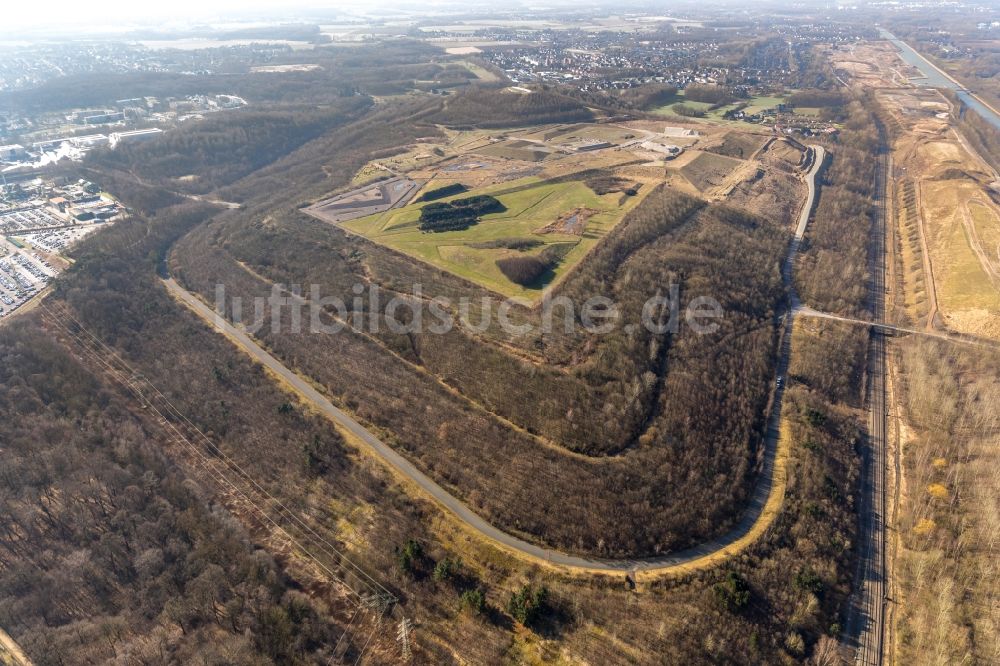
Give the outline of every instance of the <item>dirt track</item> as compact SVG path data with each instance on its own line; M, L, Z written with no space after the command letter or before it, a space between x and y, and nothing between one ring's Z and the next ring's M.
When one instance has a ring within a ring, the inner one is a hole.
M2 629L0 629L0 658L9 656L17 666L32 666L32 662L24 653L18 644Z

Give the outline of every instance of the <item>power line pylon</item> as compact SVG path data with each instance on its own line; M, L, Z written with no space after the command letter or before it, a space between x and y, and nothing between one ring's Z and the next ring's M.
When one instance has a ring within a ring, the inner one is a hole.
M397 640L400 644L402 659L408 663L412 656L410 641L410 634L412 630L412 621L405 617L398 623Z

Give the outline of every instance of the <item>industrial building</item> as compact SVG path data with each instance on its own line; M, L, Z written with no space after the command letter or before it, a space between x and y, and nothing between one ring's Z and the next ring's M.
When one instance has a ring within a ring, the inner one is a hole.
M25 148L19 144L0 145L0 160L13 161L20 159L26 156Z
M75 147L83 149L89 149L98 146L107 144L109 140L108 136L103 134L95 134L73 137L62 137L36 142L32 144L32 149L37 152L44 152L58 149L62 144L67 143Z
M576 152L586 152L599 150L613 147L615 144L608 141L596 140L583 140L576 143L571 146Z
M122 142L141 142L154 139L162 135L163 130L159 128L149 128L147 129L135 130L123 132L118 132L110 134L110 141L112 149Z
M654 140L648 140L642 142L640 145L641 148L649 151L663 154L667 159L672 159L680 155L683 150L681 147L675 145L669 144Z
M110 114L116 112L112 109L89 109L85 110L80 110L73 113L73 120L78 123L83 123L89 117L93 117L101 115Z
M104 124L109 124L119 122L123 122L125 118L124 112L108 112L84 117L84 123L89 125Z

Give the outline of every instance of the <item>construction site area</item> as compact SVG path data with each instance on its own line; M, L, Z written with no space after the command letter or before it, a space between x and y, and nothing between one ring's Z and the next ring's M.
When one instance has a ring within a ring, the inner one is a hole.
M877 99L888 114L894 130L893 160L896 166L894 203L897 237L896 282L903 296L900 317L925 330L943 330L1000 340L1000 176L956 128L958 113L953 102L936 89L915 87L908 81L921 73L900 59L888 43L834 51L834 66L859 78L877 91Z

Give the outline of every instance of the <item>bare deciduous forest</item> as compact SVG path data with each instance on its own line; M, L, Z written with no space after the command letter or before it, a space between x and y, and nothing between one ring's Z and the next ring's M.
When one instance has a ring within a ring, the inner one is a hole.
M795 277L797 289L804 302L820 310L859 317L866 309L869 258L868 243L874 212L872 201L875 162L870 157L879 144L871 101L855 100L848 105L845 124L848 129L831 149L830 163L825 170L813 220L803 247Z
M35 320L0 332L0 408L12 417L2 422L3 536L0 540L0 621L39 665L105 662L126 655L146 662L260 663L319 658L335 634L321 603L297 591L269 553L254 545L243 526L216 503L211 492L183 473L162 452L166 439L133 413L130 402L105 385L57 344L37 335Z
M286 333L275 334L267 323L258 334L279 356L322 384L342 405L385 434L477 508L512 531L539 536L563 548L611 554L664 552L722 532L731 524L751 486L767 396L767 368L774 352L774 314L783 295L777 270L788 228L723 207L697 212L697 204L665 190L652 196L558 293L577 302L597 293L617 299L624 322L640 322L644 303L674 282L680 290L682 311L693 298L711 294L721 302L725 315L715 333L699 336L681 321L679 332L654 335L642 327L599 336L557 334L542 343L545 355L571 360L571 367L541 367L457 329L446 335L396 335L383 324L375 335L346 330L334 336ZM248 304L271 289L256 273L283 284L320 284L324 293L351 301L353 284L366 282L366 266L380 263L384 250L350 239L335 229L295 217L275 227L222 223L205 226L178 246L171 259L176 274L211 300L217 282ZM428 295L442 279L410 261L414 284L420 281ZM667 509L682 497L694 498L695 511L681 513ZM583 494L588 502L555 510L565 496ZM508 426L509 420L553 444L548 445ZM636 518L624 523L614 517L625 509ZM562 447L587 455L590 460L566 456ZM457 396L442 388L439 378L462 394ZM667 479L665 484L647 483L644 478ZM522 314L538 321L537 311Z
M914 338L901 344L898 354L905 427L900 440L906 484L901 490L898 570L900 591L905 600L899 623L900 656L915 663L996 662L1000 657L1000 603L995 585L987 584L997 578L997 548L1000 541L1000 493L997 486L1000 383L1000 360L994 352Z
M297 209L346 184L368 160L438 131L429 120L461 123L484 102L475 88L443 108L439 101L397 101L309 121L290 133L278 122L260 134L195 124L171 142L97 159L84 166L133 208L131 219L83 242L53 296L160 389L223 451L396 593L406 614L420 620L415 649L422 663L494 663L532 659L542 640L559 639L572 654L592 663L612 663L626 650L637 663L801 661L826 649L840 630L854 544L863 333L826 324L797 328L785 406L789 482L782 511L764 537L720 568L661 579L633 591L618 577L574 578L532 567L469 537L427 499L410 496L386 471L354 450L330 423L306 411L271 378L167 295L157 278L167 270L211 301L217 281L246 303L269 292L271 282L321 285L325 295L347 296L355 282L402 294L416 281L435 295L486 294L460 279L310 219ZM619 329L598 339L578 330L510 339L495 325L480 333L461 328L441 337L344 330L335 336L278 333L266 325L257 335L284 363L316 381L328 395L486 517L511 532L574 552L632 556L673 550L721 533L735 523L755 480L778 337L776 317L787 297L779 275L793 220L782 207L769 217L660 188L635 209L560 286L557 295L576 300L598 294L617 300L625 322L638 320L646 300L677 285L681 310L700 295L716 297L726 314L710 334ZM16 518L1 539L0 622L39 664L75 663L146 651L148 663L184 662L195 653L207 663L323 663L349 619L334 590L209 482L132 402L35 312L0 335L0 400L25 418L1 422L4 510ZM834 159L802 268L802 290L819 299L822 278L845 286L839 309L860 308L858 243L868 227L866 171ZM252 173L212 163L183 165L174 154L202 141L226 146L254 161ZM227 210L164 193L185 172L203 174L214 198L241 201L242 210ZM859 110L832 151L861 158L868 141ZM533 118L579 114L582 106L555 94L540 98ZM745 186L737 197L750 198L772 184L765 178ZM849 234L832 226L837 215L855 215ZM538 323L539 310L519 308L514 320ZM386 55L392 68L407 47L398 44ZM287 100L303 92L269 89L266 94ZM388 636L377 655L395 649ZM26 338L45 339L27 352ZM364 313L381 322L383 310Z

